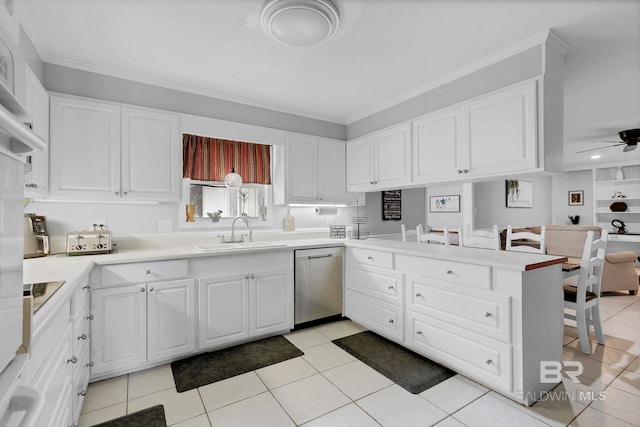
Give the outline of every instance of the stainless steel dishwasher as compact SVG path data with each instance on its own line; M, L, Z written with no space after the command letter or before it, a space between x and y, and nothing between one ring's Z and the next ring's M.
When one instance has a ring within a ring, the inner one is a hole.
M314 321L333 316L338 316L342 314L342 247L329 247L324 248L299 250L295 251L295 325Z

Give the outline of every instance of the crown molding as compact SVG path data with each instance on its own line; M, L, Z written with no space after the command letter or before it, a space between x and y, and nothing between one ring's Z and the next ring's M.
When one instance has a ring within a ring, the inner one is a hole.
M543 45L552 37L551 45L557 48L562 53L561 49L564 45L568 52L568 46L551 31L553 30L548 29L533 35L496 52L464 66L446 75L441 78L414 89L396 97L390 99L374 107L368 109L358 114L348 117L346 121L347 125L384 110L409 99L461 78L486 67L492 65L536 46Z
M161 79L141 74L128 72L62 57L51 55L43 57L43 62L55 65L71 68L82 71L90 72L107 76L136 82L208 97L250 106L294 115L338 124L345 125L346 121L341 118L284 106L254 99L230 94L208 88L176 82L176 81Z

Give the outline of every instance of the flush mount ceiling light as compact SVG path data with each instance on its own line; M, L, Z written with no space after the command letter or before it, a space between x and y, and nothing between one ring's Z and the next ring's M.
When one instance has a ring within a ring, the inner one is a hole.
M285 44L298 47L315 45L331 38L337 31L339 24L339 15L336 6L329 0L267 0L263 6L261 16L261 20L264 31L271 37Z

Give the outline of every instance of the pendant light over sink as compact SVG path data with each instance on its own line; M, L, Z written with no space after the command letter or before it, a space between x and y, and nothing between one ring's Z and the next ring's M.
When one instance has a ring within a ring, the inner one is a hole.
M232 166L232 171L225 176L224 181L226 187L231 188L237 188L241 187L243 182L242 179L241 175L235 172L235 168L233 167Z
M329 0L267 0L263 6L261 14L261 20L264 31L271 37L285 44L298 47L312 46L329 39L336 33L339 25L339 14L335 5Z

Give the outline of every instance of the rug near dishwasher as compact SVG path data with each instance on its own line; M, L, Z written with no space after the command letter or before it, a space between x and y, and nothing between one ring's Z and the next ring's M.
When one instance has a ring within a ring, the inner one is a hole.
M418 394L443 381L455 375L455 372L445 367L370 331L366 331L331 341L335 344L380 373L413 394Z
M281 335L264 339L216 351L201 354L170 363L176 386L177 392L183 392L212 383L229 378L297 357L302 356L303 352Z
M138 427L142 426L149 427L166 427L167 425L163 405L157 405L131 414L114 419L96 425L93 427Z

